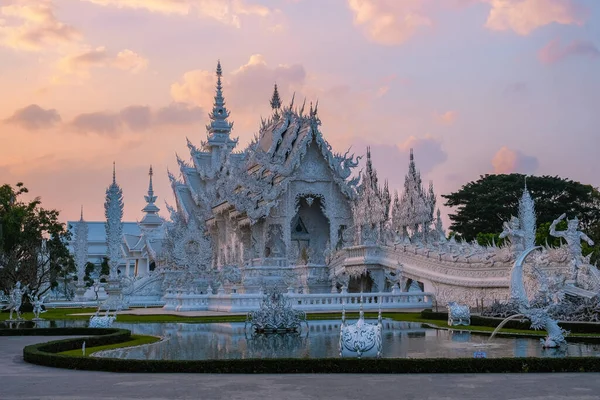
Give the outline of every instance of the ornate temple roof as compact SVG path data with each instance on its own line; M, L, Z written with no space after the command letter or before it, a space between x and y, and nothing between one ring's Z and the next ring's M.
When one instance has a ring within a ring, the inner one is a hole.
M318 128L321 123L317 115L317 106L313 107L311 102L309 112L305 113L306 102L299 108L294 106L293 97L289 106L282 107L276 84L270 102L273 112L271 117L262 121L259 133L243 152L234 153L237 142L229 137L233 124L227 120L230 114L226 108L221 84L222 68L218 62L215 103L210 116L211 123L207 125L208 141L202 143L202 150L188 140L191 164L178 157L181 179L170 176L178 208L186 221L192 214L203 220L210 220L215 213L234 211L241 222L252 223L268 215L295 175L310 146L314 144L330 169L332 177L344 195L352 199L355 195L355 181L347 181L352 169L358 165L358 159L334 153Z

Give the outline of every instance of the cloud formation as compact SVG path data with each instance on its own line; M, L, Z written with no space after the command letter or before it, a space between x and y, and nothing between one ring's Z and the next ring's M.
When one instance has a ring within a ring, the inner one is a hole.
M202 121L205 117L205 113L203 109L199 107L191 107L185 104L179 103L171 103L170 105L154 110L147 106L143 106L135 105L126 107L118 112L99 112L85 113L77 115L68 125L76 131L80 133L94 133L102 135L116 136L127 129L133 132L142 132L156 126L171 125L187 125Z
M348 5L354 16L354 24L362 29L367 36L375 42L385 45L398 45L405 42L420 30L432 26L433 22L427 14L427 10L425 6L428 1L416 0L347 0Z
M435 25L434 16L439 15L441 10L446 7L458 9L484 3L489 6L490 10L484 25L487 29L498 31L511 31L524 36L529 34L536 29L552 23L568 25L583 25L589 14L589 10L579 4L574 0L447 0L441 1L425 0L347 0L347 4L354 16L354 24L362 30L368 38L377 43L384 45L401 45L420 32Z
M128 49L123 50L115 55L111 54L105 47L101 46L94 49L89 49L72 54L64 57L58 61L58 68L61 74L55 76L54 81L60 81L68 75L76 75L83 78L88 77L92 68L110 67L134 73L138 73L147 68L148 60L140 55Z
M492 8L489 13L487 21L485 25L488 29L500 31L511 30L520 35L527 35L538 28L553 23L568 25L583 25L590 11L579 5L575 0L481 0L490 4Z
M74 27L59 21L54 14L53 5L50 1L30 0L3 0L0 9L0 45L18 50L38 52L49 49L53 50L58 46L63 46L71 44L81 39L81 34Z
M440 114L436 114L435 117L436 121L440 124L445 125L451 125L455 122L458 115L459 114L455 111L447 111L447 112Z
M5 123L14 124L28 130L37 130L50 128L61 122L61 118L56 109L45 109L36 104L33 104L17 110L9 117L4 120Z
M493 167L493 172L497 174L505 174L516 173L531 174L535 173L539 165L537 158L532 156L526 155L518 150L511 149L505 146L499 149L492 159L491 163Z
M554 64L571 57L580 56L586 56L590 58L596 58L600 56L600 50L592 43L588 41L573 41L566 45L563 45L560 40L556 39L551 41L538 52L538 59L545 64Z
M265 6L257 4L250 4L243 0L83 0L88 2L103 6L109 6L121 8L139 9L162 14L190 15L194 13L200 17L209 18L217 21L221 23L239 28L241 27L240 16L252 16L265 17L271 14L272 10Z

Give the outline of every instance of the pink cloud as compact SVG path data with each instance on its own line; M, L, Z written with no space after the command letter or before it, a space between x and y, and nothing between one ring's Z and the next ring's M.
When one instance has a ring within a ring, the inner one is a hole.
M437 114L435 115L435 119L439 124L446 125L451 125L456 121L458 114L456 111L448 111L446 112L441 114Z
M81 39L81 34L76 28L58 20L54 12L54 5L50 2L30 2L15 0L3 0L0 9L0 45L19 50L32 51L38 52L70 45Z
M519 173L532 174L537 170L539 163L536 157L526 155L518 150L514 150L504 146L499 149L492 159L491 163L494 169L494 173L499 174Z
M574 56L586 56L590 58L595 58L600 56L600 51L593 43L586 41L573 41L568 44L563 46L560 40L556 39L551 41L538 52L538 59L545 64L553 64Z
M362 29L367 36L375 42L385 45L397 45L405 42L420 31L433 25L431 18L427 14L427 10L425 6L428 1L418 0L347 0L350 9L354 15L354 24Z
M590 11L580 5L574 0L483 0L492 6L485 25L488 29L500 31L511 30L520 35L527 35L537 28L553 23L568 25L583 25Z

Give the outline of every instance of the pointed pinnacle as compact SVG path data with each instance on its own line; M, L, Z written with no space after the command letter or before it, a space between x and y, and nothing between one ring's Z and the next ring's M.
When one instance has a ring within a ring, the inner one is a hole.
M83 205L81 205L81 208L80 221L83 221L84 220L83 215Z
M116 164L113 160L113 183L116 184Z
M220 77L222 76L222 70L220 60L218 60L216 72L217 76Z

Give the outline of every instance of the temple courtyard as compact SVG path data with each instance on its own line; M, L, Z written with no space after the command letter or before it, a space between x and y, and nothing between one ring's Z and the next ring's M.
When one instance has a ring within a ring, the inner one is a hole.
M65 337L3 337L0 343L0 400L76 400L91 399L116 400L143 399L148 400L171 399L221 399L234 400L277 399L299 400L318 399L382 399L391 397L409 400L435 399L454 400L476 399L563 400L590 400L598 398L597 394L600 390L600 374L593 373L547 374L416 374L412 375L350 374L233 375L223 374L173 374L117 373L65 370L38 366L26 363L22 359L22 348L27 345Z

